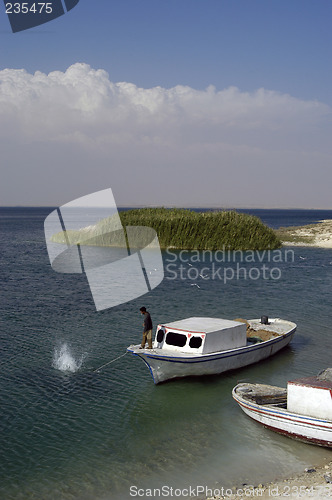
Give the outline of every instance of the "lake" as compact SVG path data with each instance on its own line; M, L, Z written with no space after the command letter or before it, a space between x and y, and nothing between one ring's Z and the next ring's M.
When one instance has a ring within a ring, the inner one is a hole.
M1 348L0 353L0 499L127 500L135 491L165 486L180 489L202 485L213 488L230 487L244 483L256 485L331 457L331 451L291 440L263 428L244 415L231 396L231 390L239 381L262 382L286 387L287 380L313 375L331 365L332 320L332 250L313 248L285 248L276 253L258 254L249 262L244 254L231 255L222 262L214 255L191 252L163 252L165 278L159 286L144 296L113 308L96 312L85 276L54 273L49 263L43 231L44 220L53 208L0 208L1 232L1 265L2 295L0 321ZM141 342L142 319L139 309L143 304L150 312L155 325L191 316L209 316L229 318L281 317L296 322L298 329L289 347L262 363L217 376L177 380L155 386L149 371L142 361L128 354L96 373L96 368L125 353L127 345ZM332 211L312 210L246 210L272 227L307 224L332 217ZM205 278L198 276L203 267Z

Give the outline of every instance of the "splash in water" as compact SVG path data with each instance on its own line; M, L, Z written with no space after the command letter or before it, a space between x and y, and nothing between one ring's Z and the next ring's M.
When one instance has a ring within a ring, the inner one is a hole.
M70 372L74 373L81 368L84 358L84 354L79 360L76 360L71 353L67 343L63 343L59 349L55 349L53 361L53 367L61 371L66 372Z

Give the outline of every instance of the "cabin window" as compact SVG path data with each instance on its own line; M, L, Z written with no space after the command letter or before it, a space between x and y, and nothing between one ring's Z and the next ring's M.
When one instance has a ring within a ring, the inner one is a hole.
M159 329L157 333L157 335L156 339L158 343L161 343L163 341L164 337L164 331L163 329Z
M186 335L173 332L168 332L166 338L166 344L176 346L181 347L185 346L187 340L187 336Z
M192 348L197 348L201 347L202 343L202 338L197 336L195 337L196 336L192 337L191 338L189 342L189 346Z

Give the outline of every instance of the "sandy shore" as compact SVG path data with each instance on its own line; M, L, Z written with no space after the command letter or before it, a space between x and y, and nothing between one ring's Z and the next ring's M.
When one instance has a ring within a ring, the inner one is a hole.
M227 499L232 500L244 498L256 498L269 499L273 498L306 499L318 500L328 498L332 498L332 461L327 460L318 466L309 467L299 474L293 476L286 479L278 478L273 483L253 485L240 485L224 491L218 495L210 497L206 500L216 500Z
M295 227L281 228L276 231L285 246L307 246L327 248L332 248L332 220L323 220L317 223L304 226Z

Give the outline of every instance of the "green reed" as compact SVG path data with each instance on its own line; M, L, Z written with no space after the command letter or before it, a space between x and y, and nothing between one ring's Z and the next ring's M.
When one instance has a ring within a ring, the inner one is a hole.
M277 237L272 229L268 228L258 217L232 211L220 211L198 212L187 209L144 208L125 211L119 214L123 226L150 226L157 232L161 248L173 247L181 249L216 250L224 248L232 250L254 250L275 249L281 247L281 242Z
M220 211L198 212L187 209L167 208L141 208L119 212L120 219L123 227L130 226L147 226L156 230L161 248L171 247L179 249L216 250L220 249L241 250L254 250L275 249L281 247L281 242L273 230L266 226L258 217L233 211ZM78 231L68 231L67 236L71 244L77 243L102 246L124 246L125 242L122 230L114 231L114 225L117 215L100 221L90 229ZM63 232L53 236L53 241L60 243L65 243Z

